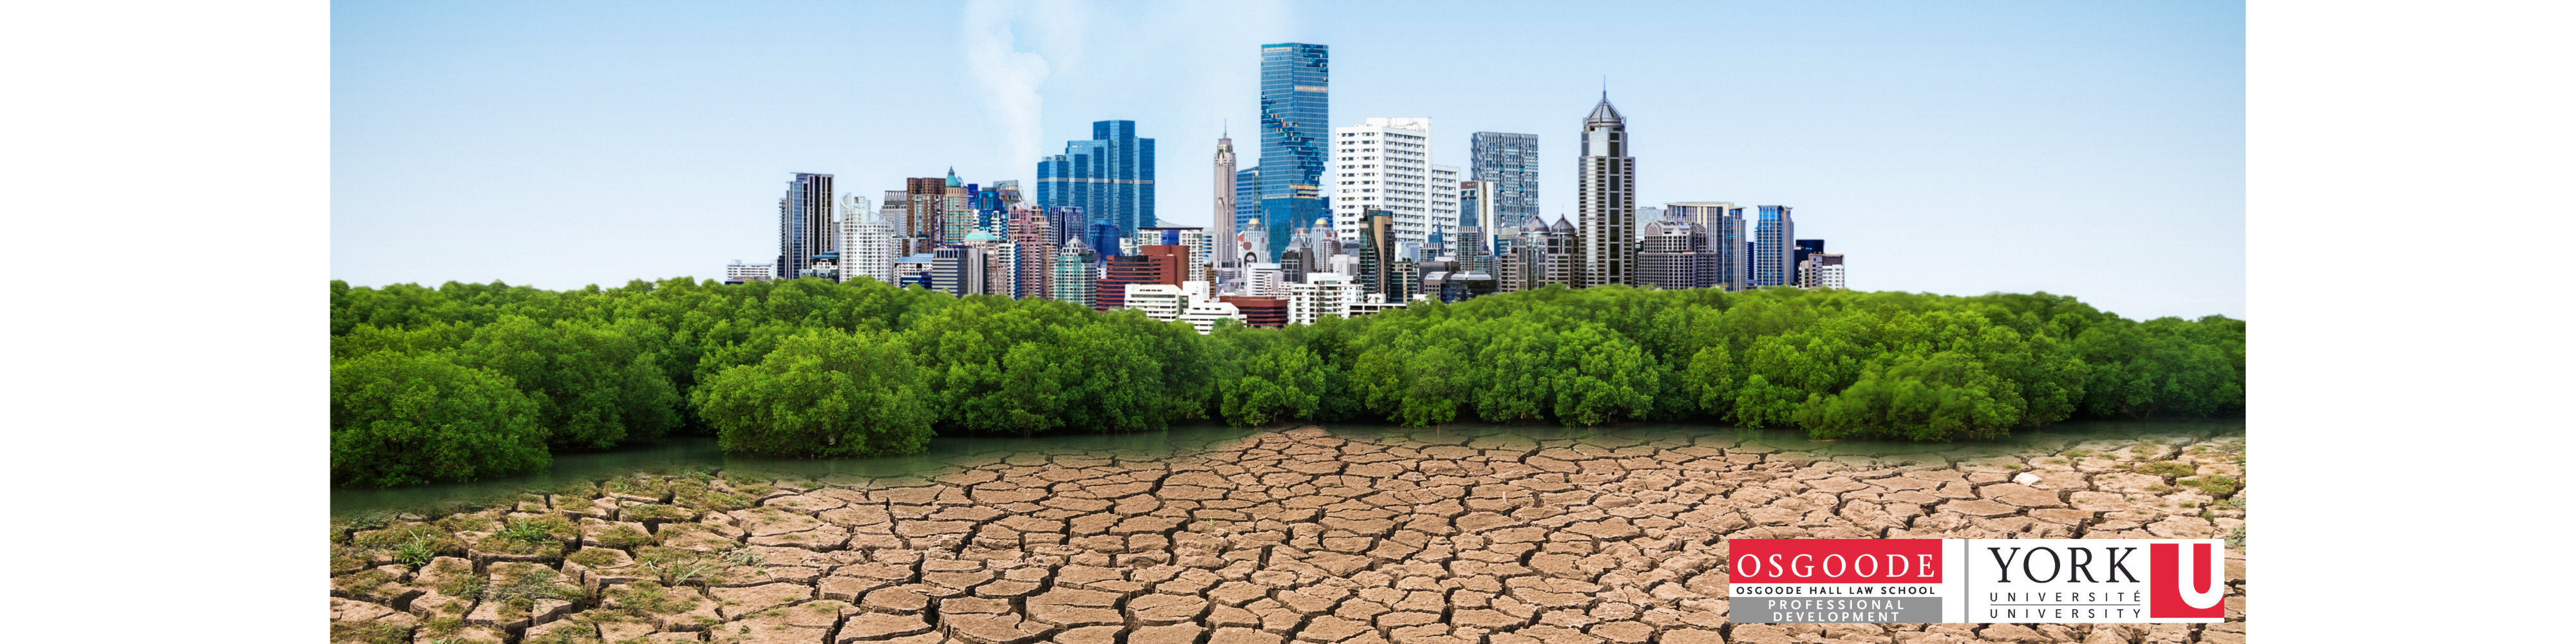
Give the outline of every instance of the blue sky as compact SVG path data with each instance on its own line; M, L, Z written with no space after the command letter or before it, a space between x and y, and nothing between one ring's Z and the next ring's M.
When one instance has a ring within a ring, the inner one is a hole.
M1606 75L1611 99L1629 119L1643 204L1708 200L1796 206L1800 233L1848 256L1853 288L1966 294L2041 291L2070 294L2128 317L2245 315L2244 23L2242 3L1463 3L1447 7L1355 2L971 2L959 3L335 3L332 11L332 276L358 284L498 280L558 289L673 276L717 277L729 260L763 261L775 252L776 201L790 172L832 172L840 189L869 196L954 167L969 182L1032 178L1037 155L1056 153L1097 119L1129 119L1158 143L1159 216L1172 222L1208 223L1213 141L1229 121L1248 162L1255 156L1258 44L1291 40L1332 46L1334 126L1387 115L1434 118L1436 163L1465 166L1468 134L1494 130L1540 134L1545 211L1571 215L1574 138Z

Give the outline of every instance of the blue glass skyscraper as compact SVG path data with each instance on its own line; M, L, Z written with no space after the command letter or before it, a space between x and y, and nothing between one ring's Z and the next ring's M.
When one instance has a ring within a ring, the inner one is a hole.
M1329 124L1329 51L1326 45L1291 43L1262 45L1260 114L1261 132L1259 187L1259 220L1267 234L1270 257L1278 257L1285 247L1291 226L1310 226L1327 213L1320 187L1326 168L1331 135ZM1238 230L1247 230L1248 222L1238 221Z
M1791 284L1795 277L1795 267L1792 259L1795 248L1794 225L1790 207L1777 205L1758 206L1758 218L1755 224L1754 239L1750 242L1752 249L1750 260L1751 273L1750 280L1753 286L1775 286Z
M1125 233L1156 224L1154 139L1135 137L1135 121L1113 120L1093 123L1093 139L1068 141L1065 154L1047 157L1038 163L1036 204L1040 206L1079 206L1092 219L1115 223Z

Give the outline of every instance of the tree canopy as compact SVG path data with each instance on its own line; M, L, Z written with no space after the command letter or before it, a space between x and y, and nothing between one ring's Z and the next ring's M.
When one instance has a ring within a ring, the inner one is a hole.
M1139 432L1206 418L1244 425L1316 420L1378 420L1416 426L1473 420L1586 426L1634 420L1686 420L1806 430L1820 438L1864 437L1935 441L1981 438L2076 417L2240 414L2244 405L2244 321L2219 317L2134 321L2101 312L2070 297L2041 293L1970 296L1775 288L1741 292L1554 287L1267 330L1223 322L1208 336L1131 311L1098 312L1063 302L942 294L862 280L838 284L813 279L733 285L678 279L561 291L497 284L331 286L335 481L376 486L495 476L543 466L543 458L495 457L460 467L435 459L399 469L361 469L425 454L479 454L495 450L599 449L673 432L715 434L726 451L806 457L917 452L937 433ZM438 398L484 401L474 413Z

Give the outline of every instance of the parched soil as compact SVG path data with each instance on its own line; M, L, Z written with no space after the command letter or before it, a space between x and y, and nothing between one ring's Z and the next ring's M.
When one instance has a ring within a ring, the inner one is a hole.
M2048 441L2018 452L1962 451L1878 456L1829 456L1737 442L1732 432L1567 433L1568 437L1446 436L1437 430L1347 437L1308 427L1260 434L1188 456L1129 459L1108 451L986 457L912 479L629 476L610 485L523 497L515 506L333 534L332 640L352 642L658 642L1222 644L1693 644L1799 642L2243 642L2243 549L2230 548L2228 623L2139 625L2027 624L1843 625L1728 624L1726 538L2241 538L2243 438L2172 435L2086 442Z

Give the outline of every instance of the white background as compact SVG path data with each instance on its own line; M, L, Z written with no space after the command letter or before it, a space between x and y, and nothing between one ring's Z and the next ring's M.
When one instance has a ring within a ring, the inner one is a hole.
M323 3L62 3L0 4L0 143L0 253L19 274L0 319L11 342L4 385L14 517L0 538L12 562L11 639L146 641L181 638L320 640L326 624L320 580L326 451L324 290L329 271L328 17ZM2569 577L2569 557L2517 555L2564 549L2570 423L2559 403L2567 397L2571 148L2568 61L2576 59L2567 3L2259 3L2250 10L2247 258L2253 409L2249 576L2262 587L2250 626L2263 642L2525 637L2543 624L2420 611L2356 612L2354 606L2409 597L2408 579L2510 591Z

